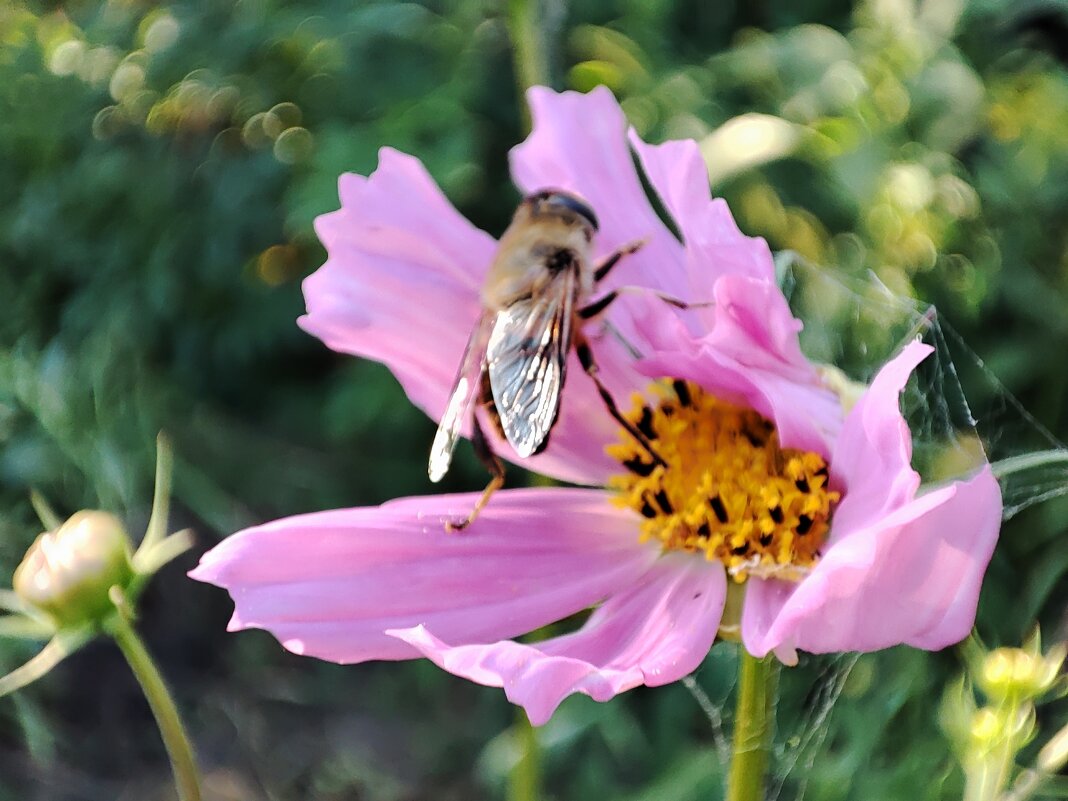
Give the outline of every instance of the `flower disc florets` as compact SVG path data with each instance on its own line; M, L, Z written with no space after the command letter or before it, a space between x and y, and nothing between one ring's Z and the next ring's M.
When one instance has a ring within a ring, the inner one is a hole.
M840 495L827 489L828 472L825 460L817 453L781 448L775 426L756 412L720 401L694 384L675 379L669 386L657 385L655 389L661 400L654 406L638 395L634 410L627 416L649 440L666 465L656 464L642 445L627 434L623 443L609 446L608 452L625 466L628 472L613 477L609 485L620 492L618 504L636 509L644 518L641 528L643 540L659 540L665 549L705 553L706 558L722 562L737 582L751 575L799 580L819 559L819 549L828 531L831 508Z

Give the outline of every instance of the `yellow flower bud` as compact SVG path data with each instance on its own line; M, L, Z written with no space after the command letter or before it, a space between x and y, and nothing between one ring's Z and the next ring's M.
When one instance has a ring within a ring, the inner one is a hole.
M1049 689L1056 677L1064 657L1060 649L1055 649L1046 657L1016 648L998 648L988 654L983 661L977 682L990 699L1005 700L1009 698L1026 699L1037 699Z
M1036 719L1034 707L1030 702L1019 706L984 707L974 711L970 722L967 752L973 757L983 758L994 749L1008 745L1017 752L1032 739L1036 729Z
M844 414L848 414L859 399L868 390L868 385L852 380L840 369L831 365L819 365L818 370L822 383L829 389L837 395Z
M110 513L99 511L79 511L54 531L43 533L37 538L16 570L13 579L14 591L27 603L47 613L60 625L75 625L98 619L112 608L108 593L112 585L124 586L133 575L130 540L120 520Z
M990 747L1002 734L1003 725L995 711L989 708L983 708L976 711L972 717L970 732L971 739L976 746L983 747Z

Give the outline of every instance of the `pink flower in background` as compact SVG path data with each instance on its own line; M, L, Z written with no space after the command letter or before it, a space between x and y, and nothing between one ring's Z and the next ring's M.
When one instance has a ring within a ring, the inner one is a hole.
M799 328L778 288L766 243L740 234L723 200L711 200L704 163L694 141L643 144L607 89L585 95L534 89L529 93L535 131L511 153L512 176L525 194L551 185L586 197L602 222L596 246L602 255L641 236L650 241L615 270L607 285L642 285L712 306L680 314L650 296L627 297L610 308L610 322L643 356L637 359L614 337L590 332L605 381L620 400L643 394L632 418L649 429L669 466L652 470L605 411L590 380L573 364L548 450L523 465L589 488L504 490L495 495L475 523L462 534L445 534L443 521L467 515L478 494L408 498L380 506L290 517L237 533L205 555L192 576L228 589L236 606L230 629L267 628L291 651L342 663L427 657L450 672L504 691L540 725L567 695L578 692L603 701L631 687L674 682L699 666L719 630L729 580L745 581L741 636L750 654L871 650L902 644L938 649L966 637L1001 522L1001 492L987 464L967 478L921 492L919 475L910 467L911 436L898 407L899 392L931 348L913 341L884 367L847 415L799 349ZM442 413L460 355L479 310L479 288L496 246L494 240L458 215L415 159L386 149L374 174L341 176L341 209L316 220L329 261L304 284L308 313L299 324L334 349L387 363L413 402L435 419ZM530 644L510 640L591 607L596 610L577 631ZM676 240L651 208L631 159L631 148L682 237Z

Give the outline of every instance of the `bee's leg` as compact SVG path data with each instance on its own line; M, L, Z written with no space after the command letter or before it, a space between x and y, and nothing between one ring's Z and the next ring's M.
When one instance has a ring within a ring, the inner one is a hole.
M574 338L577 355L584 370L593 380L606 407L613 418L633 437L638 441L656 463L666 467L666 464L654 448L649 438L643 433L621 413L613 397L598 376L599 368L595 360L587 339L581 331L577 331Z
M475 453L479 460L491 474L491 479L469 515L463 520L446 522L446 531L451 532L461 531L466 528L474 521L496 491L503 486L505 478L505 470L502 460L492 451L479 422L477 414L472 414L472 443Z
M613 290L602 297L594 301L579 309L577 313L579 318L584 321L592 319L603 313L619 296L618 290Z
M650 288L633 286L627 286L610 291L600 298L590 303L578 310L578 317L584 321L591 319L601 314L616 300L623 294L650 294L671 306L684 310L714 306L712 302L690 303Z
M644 239L629 243L621 247L606 257L604 261L595 269L594 274L595 283L605 278L624 256L632 254L641 249L648 241L648 239Z

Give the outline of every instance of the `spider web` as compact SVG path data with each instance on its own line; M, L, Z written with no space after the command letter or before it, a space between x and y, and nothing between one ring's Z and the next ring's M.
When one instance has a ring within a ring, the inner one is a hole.
M835 366L850 380L867 385L881 366L911 340L919 338L935 350L917 369L902 396L902 409L913 436L913 466L929 484L965 477L989 460L1002 488L1005 520L1036 503L1068 493L1068 448L1032 417L939 314L936 307L896 295L873 277L852 279L804 262L789 252L777 256L782 287L794 312L806 325L801 334L801 347L811 360Z
M933 352L915 371L902 396L901 407L913 437L913 465L928 485L966 477L989 461L1002 488L1005 521L1033 504L1068 494L1068 448L1031 416L932 306L895 295L873 275L858 280L811 264L788 252L775 257L781 285L795 315L805 323L800 338L803 351L812 361L836 368L829 377L859 392L906 343L918 338L932 346ZM829 656L802 655L800 682L813 677L801 706L775 734L767 800L778 801L788 787L796 801L804 799L811 770L832 730L830 723L836 704L862 655L844 654ZM683 682L709 721L715 748L724 766L729 758L730 697L734 686L722 687L714 699L692 676Z

